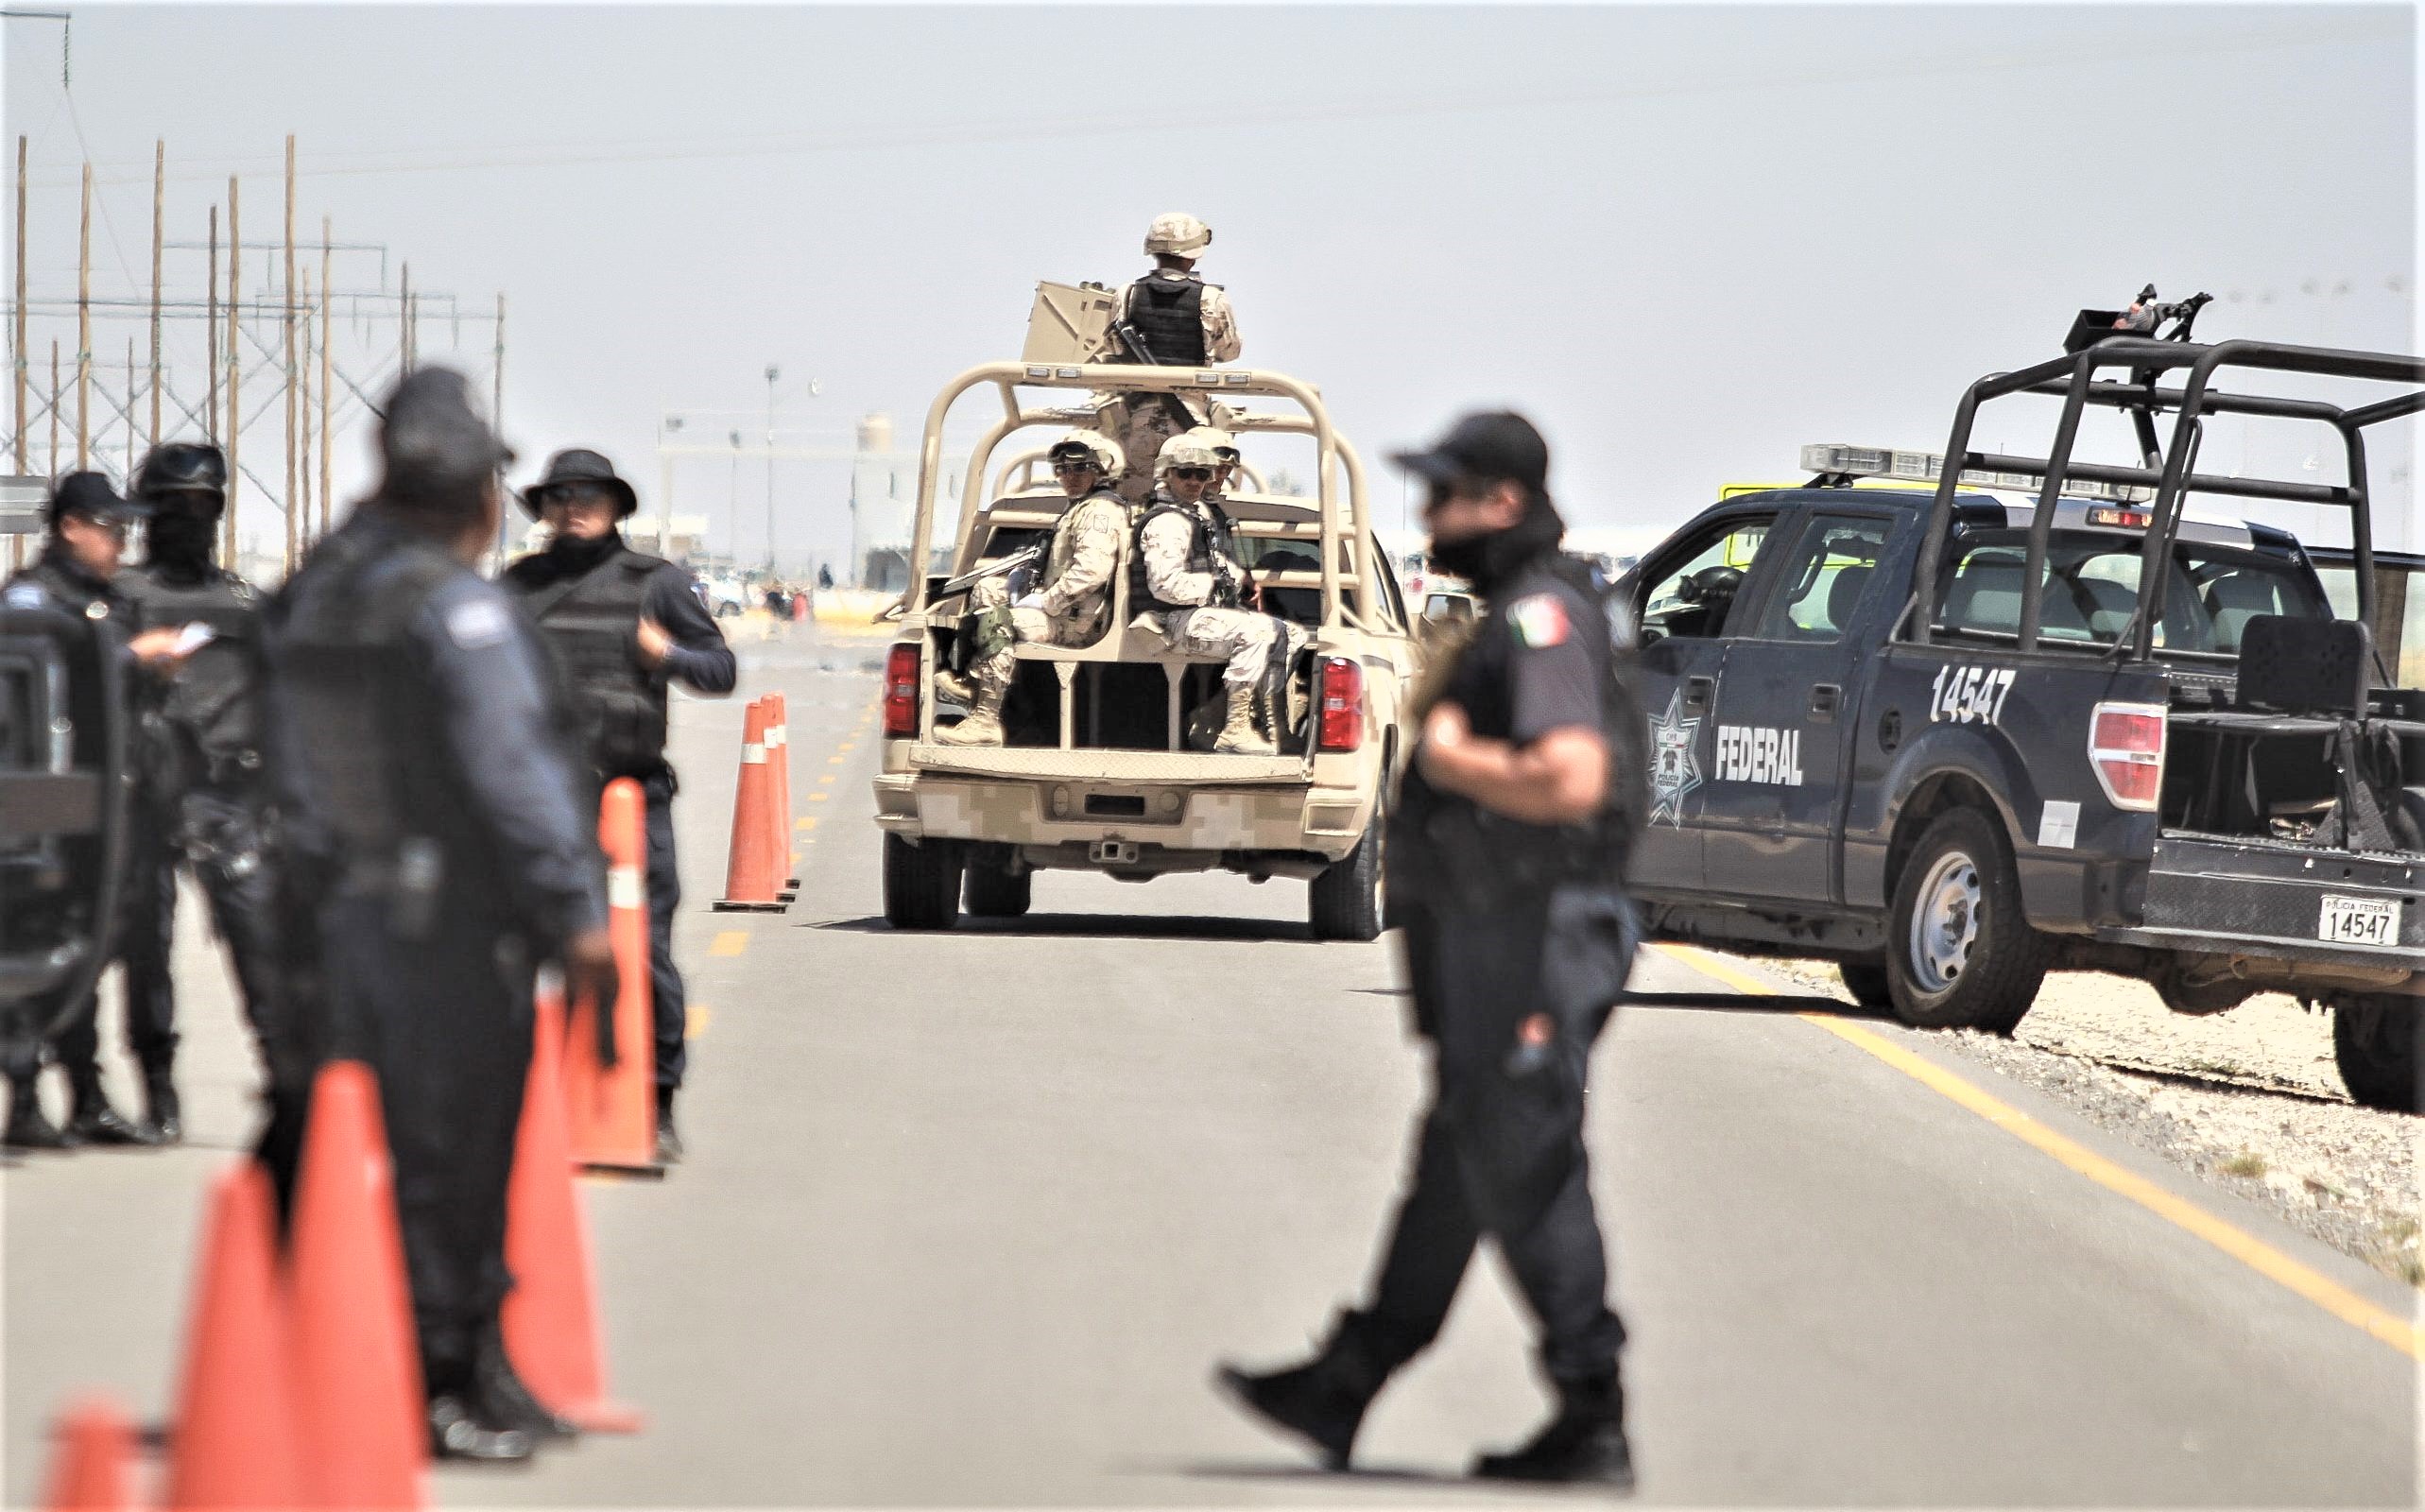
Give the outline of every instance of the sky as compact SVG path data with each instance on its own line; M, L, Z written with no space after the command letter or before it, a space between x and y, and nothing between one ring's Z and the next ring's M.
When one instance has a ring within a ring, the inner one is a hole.
M6 22L5 130L29 138L31 365L42 387L53 338L74 358L77 164L95 165L95 297L148 295L152 146L166 142L168 239L196 240L239 174L246 240L277 235L284 138L298 138L300 235L384 246L387 281L456 296L463 323L424 303L421 360L457 362L488 387L494 301L507 299L503 418L526 482L555 447L597 446L662 508L661 418L686 412L685 438L764 435L770 364L782 443L839 450L869 412L912 436L936 390L968 365L1017 355L1035 283L1133 278L1147 221L1184 209L1215 228L1203 272L1230 290L1249 364L1310 379L1368 457L1429 438L1463 409L1512 404L1537 419L1554 445L1553 490L1576 526L1649 535L1688 518L1729 480L1789 480L1805 441L1942 447L1960 391L1977 377L2054 355L2076 308L2123 303L2141 284L2216 294L2199 333L2415 352L2417 34L2408 7L1906 6L537 7L73 6L68 87L56 22ZM848 465L786 461L775 477L776 541L787 566L845 554ZM767 543L765 464L679 463L673 507L711 515L715 543L755 559ZM2205 465L2303 478L2338 471L2306 430L2231 421L2210 437ZM2379 538L2423 546L2404 433L2378 447ZM335 359L366 389L392 365L393 329L355 324L340 301ZM370 432L356 403L337 438L338 499L370 483ZM1981 441L2042 450L2052 414L2013 406L1982 420ZM201 322L170 322L171 387L199 405ZM123 391L126 341L147 326L104 318L95 339L99 388ZM276 407L245 437L248 463L280 482ZM169 297L201 298L202 254L170 251ZM343 253L338 288L377 289L379 254ZM1375 518L1386 528L1405 505L1395 472L1376 467ZM256 491L244 504L247 535L276 537L279 516ZM268 289L279 259L248 251L247 286ZM2323 537L2335 528L2291 510L2283 522Z

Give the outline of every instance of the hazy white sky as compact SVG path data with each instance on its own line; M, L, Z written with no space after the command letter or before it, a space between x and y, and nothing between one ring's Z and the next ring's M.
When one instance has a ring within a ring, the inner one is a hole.
M283 136L299 135L301 226L389 248L389 267L483 312L509 297L505 422L527 464L576 441L604 448L657 504L657 418L667 407L763 413L770 362L786 439L841 447L858 415L887 410L906 432L959 368L1017 352L1033 283L1133 277L1143 226L1161 210L1191 210L1218 232L1203 270L1232 292L1249 362L1316 380L1367 455L1425 438L1463 406L1510 403L1535 414L1556 448L1553 486L1576 524L1652 527L1680 520L1731 478L1792 478L1797 445L1824 438L1941 448L1957 395L1974 377L2052 355L2072 310L2158 283L2168 297L2216 292L2200 332L2415 351L2416 34L2408 7L2025 7L417 8L77 5L69 92L55 23L7 22L6 130L30 136L36 382L74 292L77 162L89 150L101 180L95 294L147 291L151 143L167 141L170 237L198 240L231 172L242 173L247 240L276 234ZM778 482L785 556L841 551L848 469L787 463ZM2298 471L2313 438L2218 425L2208 463ZM732 529L728 467L685 464L676 504ZM743 470L737 545L764 550L764 471ZM171 328L177 386L201 391L199 324ZM112 391L137 323L103 322L95 348ZM341 497L368 479L360 411L339 452ZM201 256L171 252L171 296L200 297ZM452 357L453 328L433 305L421 329L424 360ZM339 360L367 385L382 364L340 324ZM2018 410L1979 436L2016 448L2043 438ZM486 375L487 326L465 324L459 360ZM2378 463L2408 514L2408 445ZM247 441L278 477L276 415ZM368 257L342 268L340 288L376 284ZM1384 473L1378 515L1392 524L1399 485ZM249 253L247 283L260 288L273 260Z

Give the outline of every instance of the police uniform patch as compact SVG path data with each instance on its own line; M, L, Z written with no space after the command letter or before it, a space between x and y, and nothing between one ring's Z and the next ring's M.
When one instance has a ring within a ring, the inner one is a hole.
M1528 648L1541 649L1562 644L1570 633L1570 621L1564 606L1554 593L1542 593L1527 596L1509 607L1509 619L1518 640Z
M22 582L8 588L0 600L9 608L22 609L41 609L46 604L46 593L37 582Z
M510 627L509 617L504 605L494 600L481 599L462 604L448 612L444 621L447 633L459 648L471 650L497 644L507 639Z

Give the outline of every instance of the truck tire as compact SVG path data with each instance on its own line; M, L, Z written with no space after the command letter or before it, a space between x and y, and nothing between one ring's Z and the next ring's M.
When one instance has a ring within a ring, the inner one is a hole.
M1995 816L1975 808L1956 808L1933 819L1901 868L1890 912L1886 973L1892 1005L1900 1018L1918 1028L1974 1028L2008 1034L2028 1011L2054 956L2054 944L2025 921L2011 850Z
M2425 1059L2420 1059L2417 1016L2425 1010L2425 1001L2380 995L2346 1002L2333 1008L2333 1039L2336 1061L2353 1101L2363 1106L2389 1111L2416 1113L2425 1105Z
M1028 914L1032 901L1033 869L1014 867L1006 859L980 853L970 857L966 866L965 902L967 914L974 918L1020 918Z
M882 865L886 919L897 929L950 929L957 920L963 861L956 844L936 839L915 844L892 834L885 835Z
M1315 938L1365 941L1376 938L1383 930L1386 905L1383 862L1384 813L1377 801L1369 823L1350 854L1320 871L1309 884L1309 921Z
M1836 969L1840 981L1860 1005L1875 1009L1890 1009L1893 1005L1888 970L1883 960L1851 961L1838 960Z

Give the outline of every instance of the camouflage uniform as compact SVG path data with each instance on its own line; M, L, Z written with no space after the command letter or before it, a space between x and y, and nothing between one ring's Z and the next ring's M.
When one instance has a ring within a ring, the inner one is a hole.
M1012 606L1006 577L989 577L971 587L969 611L980 617L978 655L970 661L969 680L973 688L1007 690L1015 670L1014 644L1023 642L1078 647L1093 643L1107 627L1114 574L1118 568L1128 519L1124 502L1107 489L1072 504L1057 526L1037 607Z
M1163 611L1156 617L1173 647L1190 656L1225 658L1224 683L1251 689L1271 665L1275 644L1287 636L1286 650L1293 651L1300 630L1275 616L1245 609L1215 606L1218 580L1213 573L1189 571L1193 530L1181 513L1166 512L1153 516L1141 529L1139 546L1145 577L1157 599L1196 607ZM1209 529L1211 511L1205 505L1178 506L1165 495L1154 501L1205 519ZM1244 568L1225 558L1234 581L1245 581Z
M1099 406L1101 429L1119 441L1130 458L1155 457L1175 436L1212 420L1206 399L1190 393L1174 396L1186 420L1160 395L1135 394L1108 397ZM1224 363L1237 361L1242 350L1234 311L1221 286L1203 282L1197 298L1203 363ZM1148 253L1199 258L1212 240L1212 231L1192 216L1171 213L1156 218L1144 244ZM1143 504L1151 492L1152 479L1144 468L1134 469L1120 486L1121 494L1132 504ZM1136 288L1133 284L1122 296L1121 318L1132 319ZM1161 277L1193 279L1193 275L1163 272ZM1182 366L1195 366L1195 353L1188 352Z

